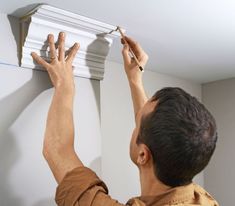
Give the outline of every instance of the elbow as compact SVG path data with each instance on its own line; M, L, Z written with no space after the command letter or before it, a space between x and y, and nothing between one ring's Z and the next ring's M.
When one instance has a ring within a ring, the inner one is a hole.
M42 152L43 156L47 161L60 157L67 157L67 155L71 153L75 153L73 145L67 144L58 144L45 141L44 142Z
M44 143L42 151L43 156L47 161L51 155L50 156L51 152L50 148L46 145Z
M54 155L55 156L58 152L57 150L59 150L55 148L58 148L52 145L54 144L52 144L48 141L46 141L44 140L42 152L43 156L46 160L52 159Z

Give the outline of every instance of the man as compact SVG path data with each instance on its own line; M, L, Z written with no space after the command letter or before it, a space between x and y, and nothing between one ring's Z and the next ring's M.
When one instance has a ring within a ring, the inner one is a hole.
M128 45L124 43L123 52L124 65L130 87L134 108L136 124L132 137L130 147L130 155L133 162L138 166L140 174L141 192L140 197L130 199L126 205L155 206L166 205L193 205L214 206L218 205L214 199L203 189L192 182L193 177L204 169L208 163L215 149L217 138L217 134L215 120L205 107L189 94L179 88L166 88L159 91L149 100L146 96L142 82L142 74L134 60L129 55L129 45L136 55L142 66L146 64L148 57L139 44L125 36ZM51 61L52 62L48 63L34 53L31 54L35 61L46 68L50 77L55 90L52 102L49 110L45 135L43 153L59 185L57 189L56 197L56 201L59 206L69 206L80 205L89 206L122 205L108 195L108 190L106 186L96 175L93 171L85 167L75 152L74 145L73 102L75 90L72 68L72 63L79 47L76 42L65 59L65 50L64 48L65 36L64 32L59 34L58 56L57 58L53 35L48 35L48 40L50 49Z

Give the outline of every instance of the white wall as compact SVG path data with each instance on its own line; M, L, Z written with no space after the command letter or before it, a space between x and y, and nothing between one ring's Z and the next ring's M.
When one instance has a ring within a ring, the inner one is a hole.
M19 42L19 36L20 38L19 29L19 23L17 19L12 17L7 16L6 14L1 14L0 12L0 17L1 29L2 27L0 34L0 62L3 62L15 65L18 65L18 58L17 56L18 54L17 49L18 51L18 46L16 42Z
M51 86L50 81L46 72L25 69L0 63L0 166L0 206L42 206L55 205L54 200L55 190L57 185L47 164L42 155L42 144L44 135L46 119L49 106L53 93ZM88 166L92 168L101 176L101 143L100 120L100 82L92 80L80 78L75 78L76 89L77 87L74 110L75 112L76 144L76 148L83 162ZM3 13L0 17L0 21L3 28L0 33L0 62L4 62L8 64L17 65L17 48L15 39L12 33L8 18ZM11 26L17 29L17 22Z
M217 147L211 162L205 171L205 186L208 191L214 196L221 205L234 205L234 200L235 192L234 188L235 182L235 163L234 165L235 152L234 148L235 142L234 136L235 132L235 111L234 107L235 103L235 78L226 80L203 85L203 101L207 107L212 113L217 121L218 131L219 136L218 138Z
M29 206L54 205L53 202L56 184L52 175L42 155L42 143L44 135L46 118L49 106L53 93L53 89L50 89L50 82L46 72L34 71L31 70L0 65L0 80L1 84L0 91L0 113L1 115L0 124L0 193L1 205L8 206ZM99 82L80 78L75 79L77 90L75 101L76 148L82 160L87 166L91 166L100 176L100 159L101 153L100 146L101 142L99 110Z
M124 203L131 197L140 195L140 189L138 171L136 167L132 163L129 157L129 144L131 135L134 128L134 118L130 93L125 74L123 69L123 65L112 62L107 62L106 65L105 77L101 84L101 113L102 145L102 176L108 187L112 196ZM201 100L201 85L181 79L148 71L145 71L144 76L144 84L147 92L150 96L160 89L167 86L180 87L184 89ZM203 186L203 173L196 178L196 181Z
M0 123L0 195L1 205L8 206L35 206L54 205L53 201L56 184L46 163L41 154L43 137L47 113L53 92L50 88L50 83L46 72L34 71L13 66L8 66L2 63L0 65L0 112L1 116ZM100 82L79 78L75 79L77 89L75 107L76 148L79 154L84 163L94 169L105 181L110 189L110 194L122 202L126 202L131 197L139 194L138 172L129 159L129 143L131 134L134 127L134 120L131 100L128 85L121 64L111 62L107 62L105 80L101 83L102 87L100 91ZM0 61L12 65L18 65L17 51L18 31L17 21L12 18L10 22L6 15L0 14L0 21L3 28L0 33ZM181 79L146 71L144 75L144 80L146 89L150 96L157 90L167 86L177 86L183 88L200 99L201 95L201 86ZM100 124L100 105L101 107L102 135L102 148L100 147L101 143ZM198 182L203 185L203 176L198 176ZM101 91L101 105L100 104L100 93ZM101 155L102 157L102 169L101 166Z

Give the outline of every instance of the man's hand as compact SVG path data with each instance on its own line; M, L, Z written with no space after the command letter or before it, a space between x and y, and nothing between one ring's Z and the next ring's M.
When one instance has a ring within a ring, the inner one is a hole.
M145 92L142 81L142 77L143 73L140 71L138 66L134 59L130 57L129 49L131 48L134 53L139 61L142 67L146 65L148 58L148 56L144 51L139 44L130 38L125 36L126 37L124 37L128 44L125 44L125 42L122 38L122 44L124 44L122 52L123 56L125 71L126 72L130 87L134 110L135 115L135 119L139 111L144 105L148 100L148 99Z
M67 91L65 92L74 92L74 83L72 67L72 63L74 59L79 48L79 44L75 43L68 54L66 58L65 57L65 33L61 32L59 35L58 42L58 57L57 54L55 46L54 38L55 37L51 34L48 35L48 41L50 49L50 56L51 60L50 64L48 63L34 52L32 54L33 59L40 65L44 67L47 70L50 77L52 83L56 90L58 89L62 90L62 89Z
M48 113L43 149L43 154L47 161L58 183L60 183L66 173L72 170L77 167L83 166L74 149L74 132L73 111L74 93L75 89L74 82L72 67L72 63L78 50L79 46L77 43L71 48L71 50L65 59L65 34L60 32L58 42L58 57L57 55L55 47L54 39L53 35L49 35L48 39L50 50L50 55L51 61L49 64L35 53L32 53L32 56L35 61L46 69L55 88L53 99Z
M134 53L139 61L142 67L146 67L145 66L148 60L148 56L138 43L129 37L125 36L124 38L128 44L125 44L125 42L122 38L122 43L124 46L122 51L124 63L125 70L129 81L132 81L137 82L141 80L142 76L142 72L140 71L138 66L134 58L131 58L130 55L129 51L131 47L131 49Z

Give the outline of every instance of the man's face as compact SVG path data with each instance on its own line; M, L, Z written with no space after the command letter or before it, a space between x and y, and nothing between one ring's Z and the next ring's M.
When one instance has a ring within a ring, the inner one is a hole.
M138 166L137 164L137 160L139 153L139 147L136 143L140 128L142 117L147 115L153 111L156 106L157 102L158 101L154 101L148 100L142 108L141 108L136 117L136 126L133 131L131 140L130 145L130 156L132 161Z

